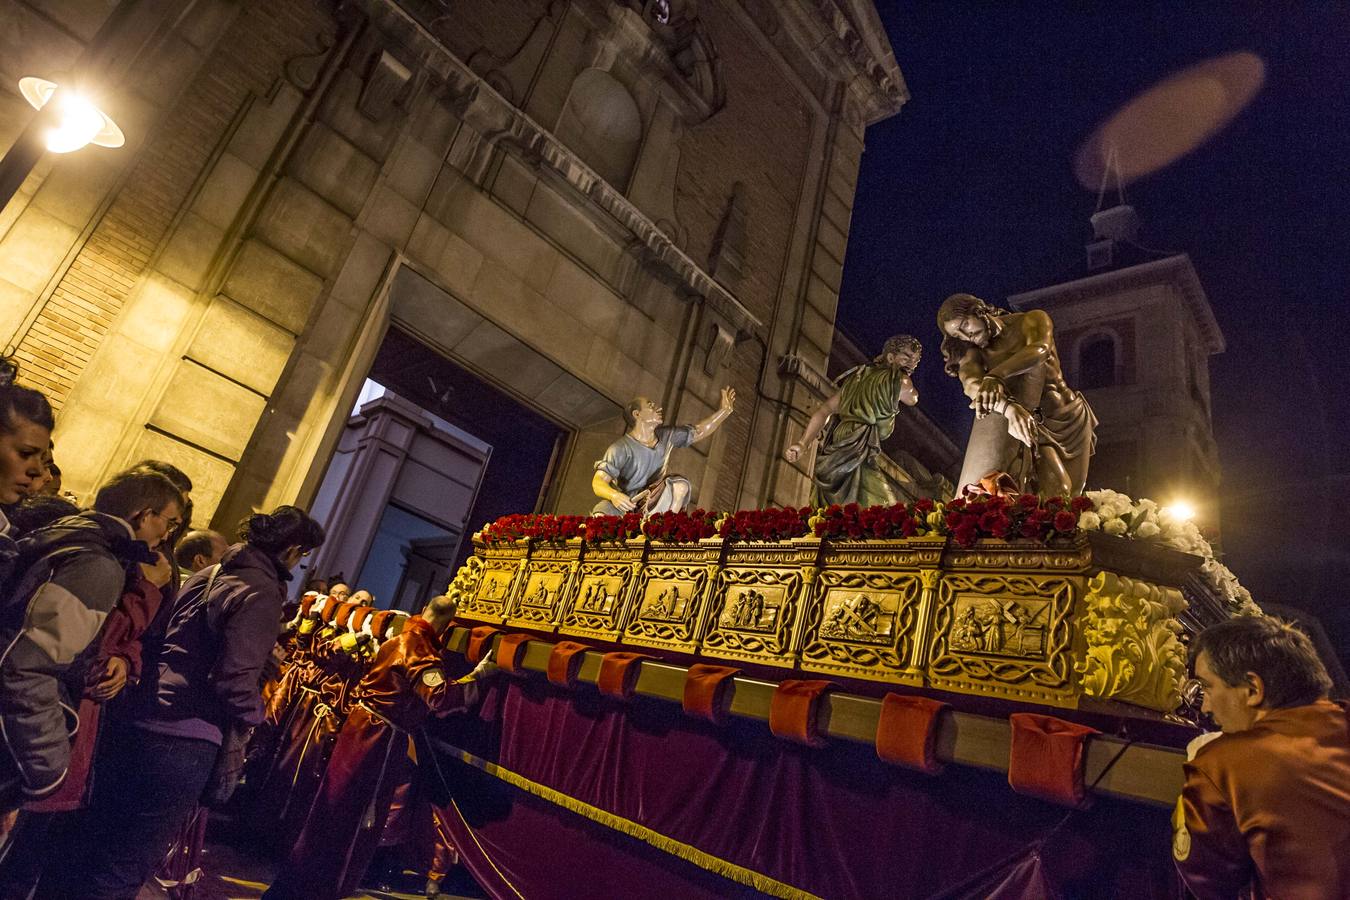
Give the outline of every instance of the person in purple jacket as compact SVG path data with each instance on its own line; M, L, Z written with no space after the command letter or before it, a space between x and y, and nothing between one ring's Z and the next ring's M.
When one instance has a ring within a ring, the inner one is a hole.
M197 804L221 805L229 798L241 774L248 735L263 717L259 678L276 638L291 570L325 539L322 527L299 508L283 505L269 514L253 514L240 525L243 542L228 549L219 565L199 572L185 582L174 603L158 660L157 693L144 699L129 723L112 735L101 758L89 811L71 833L80 846L62 857L68 863L45 874L35 896L117 900L134 897Z

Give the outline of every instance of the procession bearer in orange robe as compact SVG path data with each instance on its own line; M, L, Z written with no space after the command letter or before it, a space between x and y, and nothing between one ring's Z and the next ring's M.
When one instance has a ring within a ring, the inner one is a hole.
M480 682L497 670L487 657L469 676L456 680L447 677L442 657L444 636L456 611L456 601L444 596L433 598L421 615L409 619L400 633L382 645L370 669L357 688L357 701L340 733L317 796L299 838L270 889L263 895L268 900L338 900L356 890L378 845L395 787L406 780L411 738L430 717L465 711L478 700Z
M1173 855L1187 886L1199 900L1225 900L1241 896L1279 900L1343 900L1350 897L1350 705L1327 700L1331 681L1310 640L1293 626L1265 616L1239 616L1207 628L1192 642L1196 674L1204 693L1203 709L1220 725L1223 733L1193 740L1185 770L1186 781L1174 816Z

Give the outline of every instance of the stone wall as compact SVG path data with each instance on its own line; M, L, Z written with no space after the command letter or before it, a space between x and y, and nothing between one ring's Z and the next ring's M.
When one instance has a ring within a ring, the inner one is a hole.
M475 2L418 22L421 4L365 0L338 14L309 0L199 1L141 49L141 67L160 74L148 87L109 86L130 146L44 160L0 220L0 259L8 327L27 375L60 405L56 450L70 488L87 496L105 475L141 457L169 458L194 477L197 518L226 526L256 507L310 500L385 330L397 325L573 432L546 504L567 513L589 507L591 463L620 430L619 406L636 393L659 398L672 418L692 422L714 410L722 383L737 387L737 413L717 436L676 461L698 486L700 503L728 507L794 499L806 489L800 472L776 460L804 387L776 372L779 357L797 352L824 366L864 124L825 49L812 84L782 49L822 24L806 2L772 27L731 0L704 3L680 33L656 30L636 10L606 1L512 4L510 16ZM76 59L97 30L96 4L72 4L69 24L57 28L36 2L9 10ZM609 154L626 139L630 101L643 131L627 162ZM594 127L568 147L551 129L579 135L569 117ZM19 112L10 102L3 126L12 139Z

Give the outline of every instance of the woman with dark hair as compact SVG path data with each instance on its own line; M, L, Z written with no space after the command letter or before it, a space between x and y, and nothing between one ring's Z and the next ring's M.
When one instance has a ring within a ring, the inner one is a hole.
M47 474L42 458L50 446L54 421L51 405L41 392L16 384L18 366L7 357L0 356L0 583L7 579L17 554L10 532L11 528L3 508L17 503L44 482Z
M325 539L321 526L299 508L283 505L269 514L254 514L241 523L242 543L232 546L219 564L188 578L174 604L158 661L159 684L115 736L110 734L106 754L99 761L91 807L84 823L72 831L79 836L80 850L62 856L63 866L45 874L36 896L117 900L134 897L198 802L211 806L225 803L238 781L249 733L263 718L259 678L276 638L291 570Z

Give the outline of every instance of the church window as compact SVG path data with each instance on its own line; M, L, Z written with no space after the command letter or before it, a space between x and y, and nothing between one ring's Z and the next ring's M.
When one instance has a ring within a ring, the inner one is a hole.
M1116 343L1113 337L1105 334L1091 337L1084 341L1079 350L1078 369L1078 386L1082 389L1092 389L1109 387L1116 384Z

